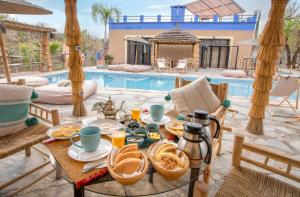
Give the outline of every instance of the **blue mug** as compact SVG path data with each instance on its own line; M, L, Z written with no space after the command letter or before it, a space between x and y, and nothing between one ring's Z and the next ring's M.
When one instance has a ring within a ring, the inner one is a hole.
M164 114L164 106L160 104L153 104L155 105L151 105L151 107L150 111L152 120L157 122L161 120Z
M78 147L82 149L87 152L92 152L96 151L99 145L101 137L100 132L100 128L94 126L90 126L88 127L87 127L80 129L79 133L76 133L72 135L70 139L72 143L73 144ZM81 145L79 145L73 141L73 138L76 136L80 136Z

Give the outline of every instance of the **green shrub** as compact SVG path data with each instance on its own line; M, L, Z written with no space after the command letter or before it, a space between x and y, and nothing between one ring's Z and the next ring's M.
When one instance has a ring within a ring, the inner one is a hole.
M97 63L96 57L93 55L91 57L90 55L89 61L90 65L95 66Z
M29 44L21 43L20 42L19 47L21 55L23 58L23 63L28 66L30 63L30 50L31 52L30 46Z
M60 42L54 41L55 42L51 42L49 46L51 55L55 55L59 50L61 47L61 43Z
M111 65L114 59L114 57L112 55L108 54L107 53L104 57L105 65Z

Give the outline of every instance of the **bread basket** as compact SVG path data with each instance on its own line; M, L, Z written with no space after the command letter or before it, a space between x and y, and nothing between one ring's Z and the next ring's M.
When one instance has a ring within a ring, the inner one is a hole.
M177 170L167 170L159 165L155 159L153 157L151 153L153 148L155 145L156 144L152 144L149 148L148 150L149 156L149 158L153 166L156 171L157 172L166 179L169 180L176 180L178 179L188 171L189 167L189 160L185 153L184 155L186 160L187 161L185 167L181 169Z
M135 183L143 178L146 174L147 173L149 164L146 155L142 152L141 151L142 158L144 161L144 168L143 168L141 173L136 176L130 177L123 177L115 173L111 164L110 163L110 159L112 155L112 154L107 155L106 164L110 174L115 180L121 184L126 185L131 185L135 184Z

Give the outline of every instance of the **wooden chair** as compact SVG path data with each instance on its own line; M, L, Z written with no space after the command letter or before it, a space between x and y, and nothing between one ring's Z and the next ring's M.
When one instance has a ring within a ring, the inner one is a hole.
M286 178L290 181L294 181L300 183L300 177L297 173L300 168L300 161L284 155L283 153L275 152L274 150L261 146L250 144L244 142L244 137L235 135L232 159L232 165L233 167L230 172L226 177L221 187L215 196L221 197L232 196L245 196L249 197L266 196L274 197L285 196L300 196L300 187L297 188L272 176L264 172L269 171ZM208 188L206 184L198 182L196 183L194 193L197 193L197 197L207 196ZM246 155L242 153L245 151L258 155L260 158L264 158L262 162L254 159L248 154ZM245 167L240 164L243 162L250 164L254 166L255 170ZM277 166L273 165L277 163L285 169L281 169Z
M58 110L50 110L36 104L30 103L29 106L29 115L36 117L42 121L36 125L26 128L19 132L8 136L0 137L0 159L2 159L12 155L20 151L25 150L26 157L31 156L31 147L39 143L48 138L47 134L46 134L51 125L54 126L60 123L59 117ZM0 185L0 191L7 187L13 184L23 178L50 164L50 161L46 161L40 165L21 175ZM54 171L56 169L52 169L39 177L26 184L25 186L10 194L11 196L24 190L42 179ZM14 82L11 84L17 84L21 85L25 84L25 80L19 80L18 82Z
M210 115L217 117L216 118L219 120L221 128L219 138L211 138L212 140L213 153L212 156L212 161L210 165L208 165L204 171L204 174L203 179L206 184L207 182L208 184L211 173L211 166L216 155L220 155L221 151L222 143L223 132L226 131L231 131L232 129L224 125L225 119L228 109L225 108L221 105L215 112ZM219 99L222 103L225 99L227 99L228 88L228 84L226 83L223 83L219 84L210 84L214 93ZM185 80L180 78L176 78L175 85L176 89L177 88L187 85L193 81L191 81ZM174 118L178 115L176 111L172 109L172 111L167 112L167 115L173 118ZM211 123L211 131L215 131L216 129L216 125L215 123ZM214 132L212 132L210 136L214 136Z

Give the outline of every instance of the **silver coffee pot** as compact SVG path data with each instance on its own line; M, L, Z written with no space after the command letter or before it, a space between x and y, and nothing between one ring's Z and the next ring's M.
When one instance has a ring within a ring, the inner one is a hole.
M204 127L201 124L193 122L189 122L184 124L184 130L183 135L179 140L178 144L178 148L186 153L190 160L190 166L193 168L200 168L201 161L204 160L205 163L209 164L211 160L212 150L212 148L210 140L206 132Z
M191 118L191 122L199 123L200 124L204 127L206 132L209 137L210 138L211 138L211 134L210 125L211 121L215 122L216 124L216 131L215 129L213 138L219 138L220 130L220 124L218 120L214 117L209 115L208 112L201 110L196 110L192 113L187 116Z

